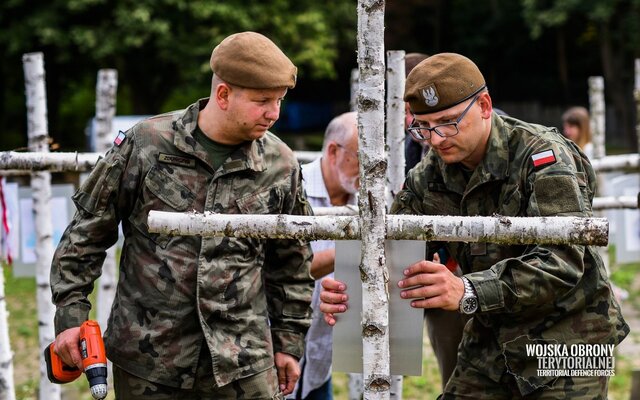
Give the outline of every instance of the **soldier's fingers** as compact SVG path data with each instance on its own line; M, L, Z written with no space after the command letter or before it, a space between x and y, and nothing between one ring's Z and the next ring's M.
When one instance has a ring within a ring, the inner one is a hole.
M319 308L321 312L325 313L335 314L344 313L347 309L347 304L334 304L322 302L320 302Z
M334 292L322 290L320 294L320 300L325 303L332 304L337 304L346 303L348 300L348 296L346 293L338 292Z
M441 295L436 297L424 298L417 300L411 301L411 307L418 308L444 308L445 304L444 298Z
M322 287L326 290L333 291L337 291L341 292L346 290L346 285L343 283L339 281L332 278L324 278L321 282Z
M335 317L332 313L325 313L324 315L324 319L326 323L330 326L334 326L335 325L337 321Z

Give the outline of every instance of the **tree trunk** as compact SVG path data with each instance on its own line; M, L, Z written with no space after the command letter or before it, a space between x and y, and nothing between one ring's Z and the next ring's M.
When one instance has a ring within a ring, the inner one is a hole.
M95 119L96 125L96 150L101 153L105 153L112 147L114 138L112 134L112 122L115 115L116 107L116 98L118 78L116 69L103 69L98 71L98 77L96 89L96 114ZM103 263L101 276L100 276L96 302L97 314L97 320L103 332L106 328L111 308L114 300L117 280L116 255L116 247L115 245L107 250L105 259ZM108 378L112 383L112 363L108 360Z
M390 366L388 313L389 307L388 291L387 287L389 274L387 270L384 245L385 239L385 175L387 166L384 150L384 81L385 75L384 48L384 0L358 0L358 48L359 84L357 101L360 161L360 180L361 184L358 201L362 226L362 262L360 266L362 285L362 299L363 375L365 399L388 399L391 381Z
M604 218L563 217L453 216L395 215L387 215L382 236L390 240L413 240L463 242L484 242L510 245L533 244L552 244L561 245L574 244L604 246L608 241L608 221ZM149 211L148 224L150 232L172 235L199 235L205 237L246 237L258 239L279 238L289 238L305 240L361 240L367 233L364 223L361 235L359 218L355 216L328 216L219 214L210 212L201 213L193 212L186 213L157 211Z
M18 152L9 151L5 152L0 152L0 170L17 170L42 171L46 170L51 172L74 171L80 172L89 170L93 168L102 154L98 153L79 153L75 152L61 153L52 153L30 152L24 153Z
M33 205L36 239L36 276L39 334L39 349L43 349L55 339L55 333L53 323L55 308L51 301L51 292L49 280L50 269L53 256L52 229L52 224L50 204L51 194L51 172L33 172L31 179L31 185L33 192ZM24 71L26 88L29 151L48 153L48 131L43 53L30 53L23 56ZM48 381L43 351L37 351L40 356L40 382L39 399L44 400L59 399L61 391L59 386Z

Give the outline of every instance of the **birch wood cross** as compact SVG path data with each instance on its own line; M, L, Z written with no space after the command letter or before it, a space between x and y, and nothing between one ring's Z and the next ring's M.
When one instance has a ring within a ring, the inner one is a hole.
M224 236L262 238L296 238L308 240L327 239L360 239L362 243L361 271L363 312L362 317L363 350L364 399L389 399L391 383L390 369L388 309L389 303L387 286L389 273L387 269L384 245L386 239L408 239L526 244L524 243L550 243L563 244L574 243L604 245L608 240L608 224L606 219L564 217L542 218L421 216L387 215L385 207L385 175L387 168L384 144L384 75L385 71L383 38L384 24L384 0L358 0L358 52L359 80L357 101L360 161L359 216L232 215L208 213L172 213L151 211L148 220L149 231L175 235Z

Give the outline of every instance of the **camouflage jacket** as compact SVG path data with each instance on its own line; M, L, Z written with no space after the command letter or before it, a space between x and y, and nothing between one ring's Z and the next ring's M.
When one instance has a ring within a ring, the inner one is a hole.
M536 358L527 358L522 346L526 340L564 344L583 343L617 344L630 332L612 292L603 263L594 247L574 245L502 245L487 243L451 243L445 244L477 291L480 309L465 329L458 361L473 364L497 382L508 369L517 376L522 395L530 392L535 386L552 381L555 377L536 377ZM391 212L402 214L482 216L592 216L591 206L595 188L595 175L589 162L573 143L566 140L555 129L527 123L511 118L498 116L494 113L489 141L485 157L467 181L459 164L445 165L433 150L410 172L403 189L397 196ZM553 157L534 166L534 160L550 149ZM439 244L431 243L428 254L433 254Z
M105 336L108 357L116 364L134 375L170 386L185 388L192 387L201 346L208 345L212 357L215 380L219 386L272 367L274 352L285 352L300 358L303 351L304 335L310 323L310 302L314 284L309 272L312 253L308 243L296 240L270 240L166 235L148 232L147 218L150 210L259 214L310 214L311 210L302 189L299 165L291 150L270 132L258 140L244 144L217 170L212 170L207 152L193 138L199 110L207 101L203 100L183 111L165 114L143 121L126 132L126 138L107 153L73 197L78 210L57 248L52 264L51 281L54 302L57 307L55 321L56 333L81 324L88 316L90 305L87 297L100 273L106 249L117 241L119 221L125 237L119 267L118 287Z

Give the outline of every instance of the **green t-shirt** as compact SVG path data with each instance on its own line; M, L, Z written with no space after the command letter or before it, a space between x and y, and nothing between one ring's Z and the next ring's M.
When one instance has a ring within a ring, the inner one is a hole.
M216 170L226 161L229 156L239 148L242 144L232 145L222 144L215 141L206 136L199 127L195 128L194 135L195 140L206 149L211 158L214 170Z

